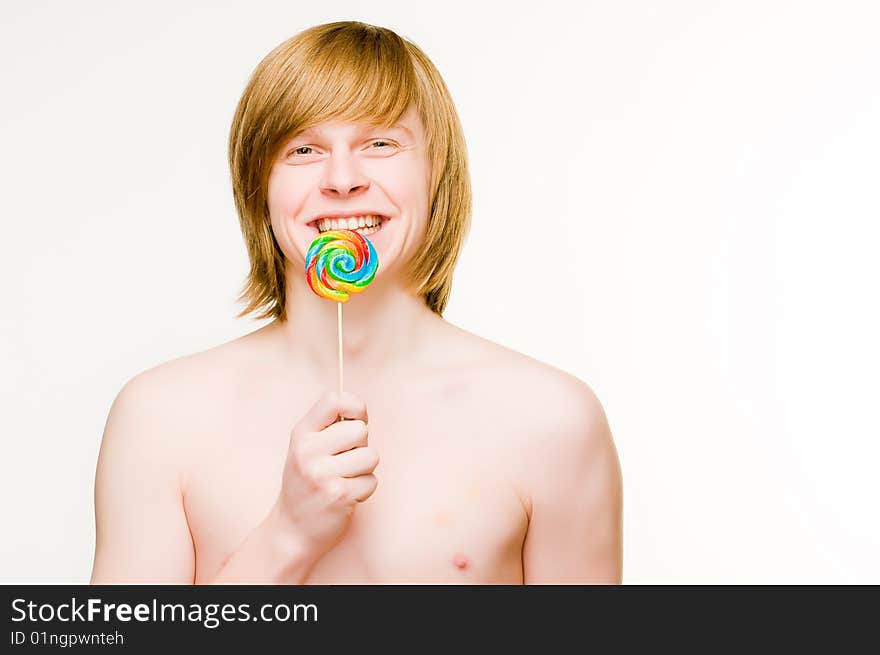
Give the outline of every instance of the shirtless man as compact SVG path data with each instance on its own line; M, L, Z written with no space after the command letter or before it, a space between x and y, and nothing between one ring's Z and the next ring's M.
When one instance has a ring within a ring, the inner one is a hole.
M436 196L426 115L411 101L389 129L361 120L321 120L287 137L269 160L264 199L274 241L283 259L283 291L272 322L229 343L152 368L130 379L114 401L106 424L95 478L96 546L91 583L277 583L281 584L420 583L620 583L622 574L621 475L613 440L600 402L587 384L564 372L469 333L448 323L411 280L409 265L424 250ZM315 218L328 215L383 216L378 232L367 233L379 256L379 269L371 286L344 304L344 393L337 392L336 304L310 292L302 270L310 242L328 224ZM261 75L285 69L278 61L295 61L306 38L347 38L363 45L363 34L376 35L359 22L315 27L272 51ZM233 126L233 142L245 132L244 100ZM397 45L393 31L379 31Z

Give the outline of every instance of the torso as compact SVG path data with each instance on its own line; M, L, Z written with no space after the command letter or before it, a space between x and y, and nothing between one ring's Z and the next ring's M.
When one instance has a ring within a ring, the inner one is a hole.
M359 503L341 541L318 561L305 580L305 584L444 583L523 583L522 549L528 526L528 493L523 473L528 463L529 428L520 418L528 412L529 384L510 375L516 354L451 326L447 337L461 341L453 352L465 353L464 358L443 367L380 378L368 386L346 385L346 389L365 399L369 416L369 444L379 452L378 488L365 502ZM205 354L211 370L197 396L203 409L187 434L182 469L183 500L196 554L195 584L206 583L267 514L278 494L292 427L325 390L305 380L296 380L278 369L248 363L249 336Z

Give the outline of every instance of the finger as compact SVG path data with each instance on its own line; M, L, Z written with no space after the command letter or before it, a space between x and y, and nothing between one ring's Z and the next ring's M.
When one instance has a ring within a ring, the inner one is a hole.
M350 497L358 502L362 502L369 498L375 490L377 486L377 479L375 475L371 474L356 477L343 479L347 486L347 492Z
M297 425L297 428L307 431L319 431L336 422L340 416L344 418L359 419L367 423L368 419L365 401L351 392L326 391L309 410Z
M368 446L368 427L361 419L352 419L332 424L310 438L315 440L309 442L308 450L322 454L335 455L359 447Z
M375 449L367 447L360 447L332 456L330 465L333 473L338 476L346 478L354 478L363 475L371 474L378 464L379 460L378 454Z

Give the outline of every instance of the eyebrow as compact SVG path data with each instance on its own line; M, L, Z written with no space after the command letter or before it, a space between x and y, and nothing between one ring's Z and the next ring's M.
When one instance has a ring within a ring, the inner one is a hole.
M380 129L399 129L408 133L411 138L415 138L414 133L406 126L401 123L395 123L393 126L387 127L372 125L364 125L360 131L364 131ZM298 136L315 135L317 126L313 126L299 132Z
M404 125L400 123L395 123L397 124L392 125L390 129L399 129L403 130L409 134L410 136L414 138L414 133L409 128Z

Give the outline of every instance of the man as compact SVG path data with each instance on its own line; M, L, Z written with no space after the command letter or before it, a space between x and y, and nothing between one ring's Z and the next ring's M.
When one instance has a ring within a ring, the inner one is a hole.
M454 265L469 224L471 205L465 145L454 106L440 75L420 49L389 30L351 21L313 27L277 47L256 67L231 126L230 155L235 199L251 261L244 313L260 309L274 321L230 343L166 363L135 376L118 394L107 421L96 474L96 545L92 583L620 583L622 490L619 464L606 416L591 388L573 376L461 330L442 319ZM329 391L337 386L336 304L310 292L303 271L307 248L321 231L342 227L361 230L376 247L380 267L371 285L344 305L345 392Z

